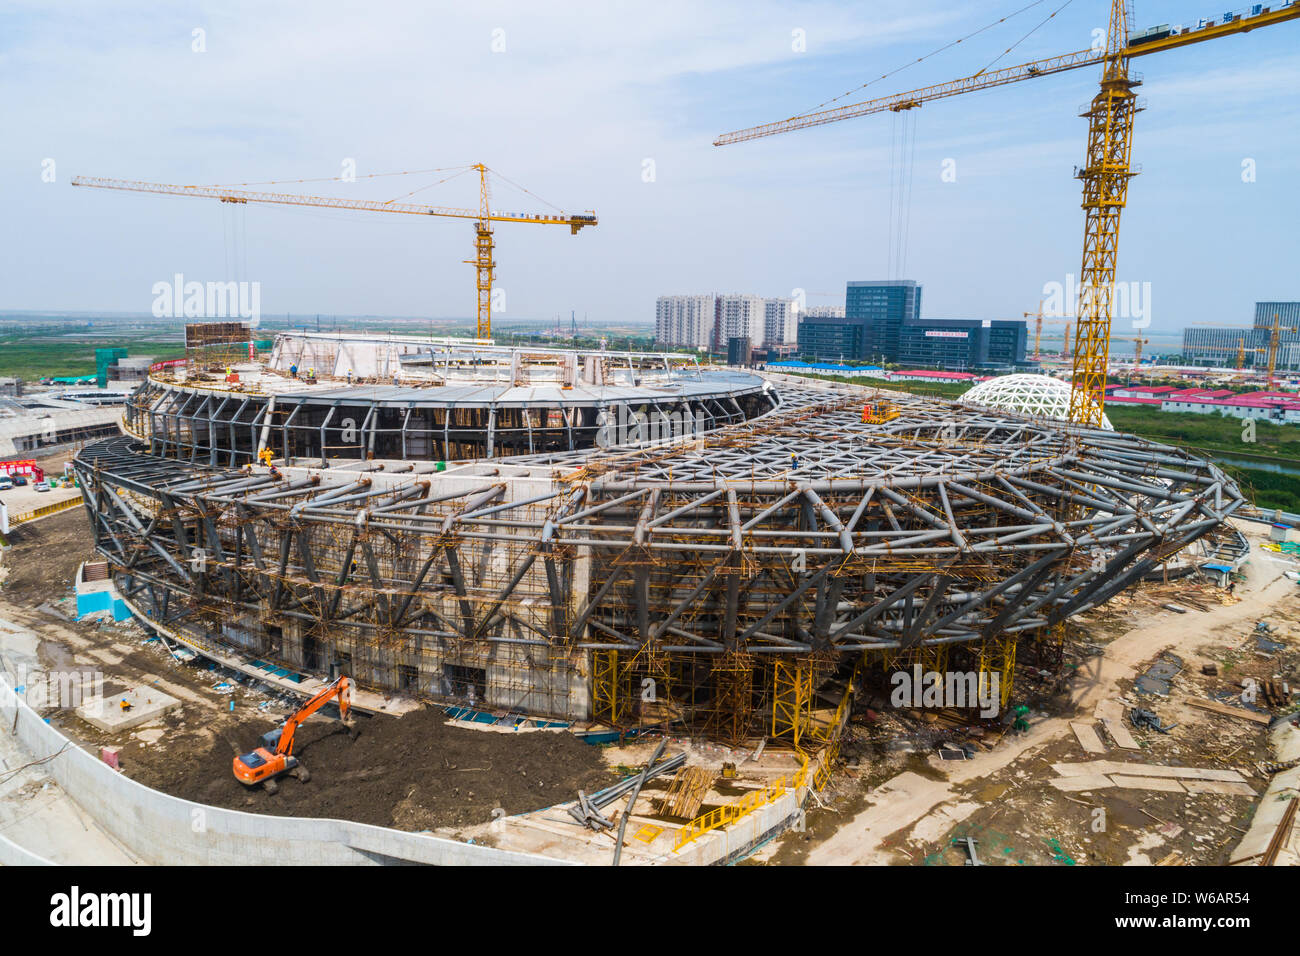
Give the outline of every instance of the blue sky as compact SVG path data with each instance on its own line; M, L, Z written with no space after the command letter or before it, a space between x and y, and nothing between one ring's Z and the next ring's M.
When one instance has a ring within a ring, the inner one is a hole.
M734 146L712 147L716 134L802 112L966 35L1031 2L769 3L765 2L349 3L10 2L0 14L1 198L7 239L0 263L0 309L149 311L153 283L172 278L261 281L263 313L472 315L471 226L454 220L250 206L70 188L75 174L187 183L230 183L337 176L349 158L361 174L484 162L558 207L597 210L601 225L573 237L560 228L504 225L497 230L499 273L508 318L545 318L574 310L601 322L650 321L657 294L719 290L783 295L804 288L810 305L842 304L845 281L890 277L890 179L911 170L906 277L923 282L926 316L1007 318L1035 308L1045 285L1078 271L1083 221L1073 169L1083 158L1086 127L1077 114L1096 90L1093 67L931 104L911 114L916 146L910 164L890 158L898 117L872 116ZM1248 323L1255 299L1300 299L1296 233L1300 218L1300 21L1135 61L1145 79L1133 157L1144 171L1133 182L1121 237L1120 280L1151 284L1153 332L1193 323ZM1049 0L858 95L882 95L973 73L986 66L1063 3ZM1088 47L1109 10L1105 0L1075 0L1000 61L1006 65ZM438 178L426 176L283 188L387 200ZM1137 27L1223 13L1207 0L1137 1ZM465 176L413 198L439 204L473 205L477 198ZM530 196L500 188L494 205L524 211L547 209ZM1241 182L1246 159L1255 161L1256 181ZM204 30L205 52L193 52L195 29ZM43 162L53 159L54 182L42 182ZM957 179L942 181L945 160Z

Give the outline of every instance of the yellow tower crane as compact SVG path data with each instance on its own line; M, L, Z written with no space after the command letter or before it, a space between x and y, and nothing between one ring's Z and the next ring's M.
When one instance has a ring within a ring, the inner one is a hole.
M1134 342L1135 355L1133 371L1130 376L1130 382L1134 381L1139 377L1143 346L1150 343L1150 340L1144 338L1139 335L1130 339Z
M727 145L885 111L899 112L920 107L927 102L1094 65L1102 65L1101 88L1083 115L1090 122L1086 161L1077 174L1082 183L1085 227L1075 339L1070 415L1071 421L1098 427L1102 421L1121 213L1126 204L1129 179L1135 174L1130 161L1135 115L1140 110L1134 90L1142 80L1129 74L1129 60L1300 18L1300 3L1254 4L1245 14L1231 13L1187 27L1163 25L1130 37L1131 0L1112 0L1106 48L1084 50L997 70L990 70L928 87L805 114L721 135L714 145Z
M1028 318L1033 317L1035 322L1033 360L1037 363L1040 359L1040 351L1041 335L1044 316L1043 309L1043 302L1041 299L1036 313L1023 312L1023 317Z
M491 337L491 293L495 271L493 223L510 222L568 226L574 235L584 227L597 225L596 212L539 214L504 212L490 207L489 168L482 164L473 164L480 178L480 200L478 209L433 206L392 201L388 202L242 190L221 186L181 185L92 177L73 177L71 185L169 195L176 195L215 199L228 203L253 203L308 206L467 219L475 222L474 258L465 261L476 268L477 312L477 337L483 339Z
M1267 347L1267 382L1270 390L1274 387L1276 362L1280 346L1280 333L1284 332L1293 333L1300 332L1300 328L1289 326L1280 326L1280 315L1275 312L1272 325L1266 328L1269 333L1269 343Z
M1071 323L1069 319L1053 318L1049 317L1043 311L1043 303L1040 299L1038 311L1033 313L1027 312L1022 313L1024 318L1031 318L1035 319L1034 331L1033 362L1039 362L1041 358L1041 342L1042 330L1045 323L1064 323L1062 350L1061 353L1062 357L1068 358L1070 354L1070 347L1068 339Z
M1213 347L1207 346L1199 347L1193 351L1198 353L1209 351L1216 351L1229 352L1234 354L1234 367L1238 370L1242 370L1245 363L1245 353L1248 351L1265 351L1257 348L1247 349L1244 343L1244 338L1238 338L1238 344L1234 347Z

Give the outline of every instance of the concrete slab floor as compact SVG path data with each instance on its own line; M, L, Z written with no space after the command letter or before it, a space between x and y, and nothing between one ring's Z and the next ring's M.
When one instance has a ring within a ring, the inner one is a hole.
M136 687L124 693L105 697L93 697L75 709L76 715L93 727L110 734L134 728L159 719L167 713L180 708L180 701L152 687Z

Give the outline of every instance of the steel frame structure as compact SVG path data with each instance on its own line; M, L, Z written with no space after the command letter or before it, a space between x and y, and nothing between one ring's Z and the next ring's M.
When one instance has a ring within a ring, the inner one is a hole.
M899 398L899 416L885 423L862 422L862 400L821 388L782 386L779 409L692 439L643 447L583 450L469 462L422 475L412 462L336 462L329 468L235 466L191 447L178 461L176 442L121 437L86 447L75 459L98 550L113 563L118 585L147 614L181 633L312 673L344 669L363 685L448 699L478 680L483 705L579 720L599 716L629 723L673 716L702 731L733 739L752 733L802 737L800 717L818 680L869 655L889 660L940 653L1011 668L1016 642L1056 632L1070 616L1102 603L1220 524L1244 503L1239 489L1218 467L1185 451L1106 431L930 400ZM641 691L648 679L658 691L650 705Z
M621 417L629 426L625 438L632 443L682 431L682 424L690 421L690 428L703 433L761 415L775 408L778 395L755 376L748 385L727 381L679 395L669 390L614 393L553 389L551 398L510 399L507 385L497 389L436 389L396 386L339 388L298 394L259 394L150 380L131 395L124 414L126 431L148 441L150 454L212 465L236 465L254 461L262 447L287 464L306 459L325 469L335 460L443 461L595 448ZM462 392L450 398L440 392Z

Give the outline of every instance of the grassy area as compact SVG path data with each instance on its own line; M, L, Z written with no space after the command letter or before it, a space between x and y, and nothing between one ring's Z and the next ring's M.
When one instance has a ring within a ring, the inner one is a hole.
M957 398L972 387L966 382L941 382L901 381L895 382L866 378L854 378L838 375L799 375L802 377L860 385L865 387L904 392L920 395L948 399ZM782 371L778 368L772 371Z
M1107 404L1106 413L1117 430L1128 432L1166 443L1238 455L1254 455L1300 461L1300 428L1295 425L1281 425L1259 421L1255 423L1254 443L1243 441L1246 426L1243 420L1214 414L1201 415L1158 411L1152 406L1130 406Z
M1255 422L1254 442L1243 441L1246 427L1244 420L1213 414L1205 415L1162 412L1151 406L1108 405L1106 412L1116 429L1167 444L1231 456L1255 456L1283 461L1300 468L1300 426ZM1300 476L1277 473L1261 469L1225 464L1225 468L1258 507L1266 509L1280 508L1293 513L1300 513Z
M96 348L125 347L131 356L152 356L158 360L184 357L184 348L181 343L144 340L127 337L80 338L70 339L58 336L32 336L7 330L0 338L0 377L17 377L29 382L34 382L46 377L66 377L92 375L96 372L95 353Z
M1253 469L1224 465L1224 469L1236 480L1247 498L1261 509L1280 509L1293 513L1300 513L1300 477Z

